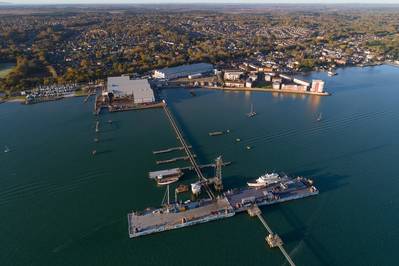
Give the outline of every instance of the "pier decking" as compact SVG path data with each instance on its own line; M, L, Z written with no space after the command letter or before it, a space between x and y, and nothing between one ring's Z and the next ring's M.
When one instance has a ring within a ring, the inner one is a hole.
M260 206L265 205L269 205L291 200L317 195L319 192L314 186L307 183L307 179L301 178L291 179L285 176L282 181L271 186L258 189L254 188L246 188L239 190L234 190L226 192L222 198L214 199L208 199L204 201L194 202L187 205L172 204L168 212L166 207L146 211L141 214L133 212L128 215L129 229L129 237L135 237L188 226L209 221L230 217L237 213L247 211L252 208L255 204ZM181 218L186 218L186 222L182 222Z
M171 206L160 209L146 211L142 214L132 213L128 214L129 230L129 235L131 238L154 233L188 226L233 216L235 213L226 198L222 198L214 200L207 200L185 204L175 204Z

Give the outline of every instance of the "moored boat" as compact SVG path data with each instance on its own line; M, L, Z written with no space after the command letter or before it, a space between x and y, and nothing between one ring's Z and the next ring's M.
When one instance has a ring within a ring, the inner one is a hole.
M335 71L331 70L329 71L328 72L328 76L332 77L333 76L337 75L337 73Z
M179 184L175 190L177 193L183 193L188 191L189 190L189 186L188 185L180 184L180 186Z
M214 132L209 132L209 136L217 136L222 135L225 133L221 131L216 131Z
M253 104L251 104L251 110L247 115L249 118L253 117L257 114L254 110L253 108Z
M266 173L266 174L261 176L254 181L248 182L247 183L248 186L251 187L262 187L270 185L277 183L281 181L281 177L276 173L272 173L270 174Z
M159 179L157 181L157 184L163 186L163 185L167 185L177 182L179 179L179 177L169 177L165 178Z

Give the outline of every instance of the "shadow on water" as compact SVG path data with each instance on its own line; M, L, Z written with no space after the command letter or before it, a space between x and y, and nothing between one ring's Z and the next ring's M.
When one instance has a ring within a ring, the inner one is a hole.
M320 193L321 193L334 190L342 187L348 184L347 182L342 182L350 176L344 175L340 175L329 173L320 173L324 170L320 168L318 169L314 169L297 172L294 172L293 176L302 176L308 178L315 179L317 188L319 189Z
M290 253L294 252L297 247L303 243L314 255L317 259L320 265L335 265L336 263L334 258L329 250L323 246L323 243L317 240L317 238L313 237L309 226L296 215L295 212L289 210L281 205L277 205L272 207L262 207L261 210L267 208L267 213L269 214L277 211L279 215L282 215L285 221L287 221L292 229L290 232L280 234L285 243L299 243ZM308 177L317 176L317 186L320 190L320 193L336 189L347 184L341 181L349 177L347 176L332 174L318 174L324 170L320 168L313 169L307 170L294 173L293 176L301 176Z
M307 246L317 259L321 265L335 265L334 258L330 253L323 245L323 244L314 237L312 235L309 231L308 227L303 224L306 224L297 217L294 212L289 212L283 208L279 208L280 213L284 216L284 218L290 225L293 228L291 232L283 234L281 234L282 239L287 243L292 242L303 242Z

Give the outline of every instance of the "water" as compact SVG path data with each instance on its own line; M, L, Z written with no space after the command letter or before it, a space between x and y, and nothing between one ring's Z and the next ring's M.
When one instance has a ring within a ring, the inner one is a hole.
M130 211L160 204L164 192L147 179L147 171L165 168L155 164L155 160L166 158L173 155L154 156L151 151L179 145L162 111L156 110L107 114L101 117L99 144L94 143L95 119L92 114L92 102L83 105L83 98L71 99L28 106L12 103L0 104L0 147L8 146L13 152L0 153L0 265L282 265L286 263L278 250L269 250L264 241L266 232L259 221L243 214L224 220L136 239L128 239L126 214ZM316 97L259 93L245 94L203 90L193 97L183 89L163 91L177 120L202 163L208 163L221 154L234 164L223 169L225 186L230 187L245 185L246 180L257 177L266 170L283 171L291 175L305 175L313 178L321 192L319 196L263 208L264 215L270 226L284 239L286 249L298 265L393 265L396 261L393 255L399 242L399 201L397 195L399 181L395 166L399 153L399 104L399 69L388 66L340 69L336 77L327 77L326 73L314 73L307 79L320 78L327 80L327 89L334 94L330 97ZM207 132L228 129L232 132L224 136L209 137ZM252 118L246 118L252 102L258 115ZM323 113L323 121L316 122L319 113ZM93 149L97 150L97 156L90 156ZM235 138L242 138L240 143L235 143ZM253 149L245 150L249 144Z

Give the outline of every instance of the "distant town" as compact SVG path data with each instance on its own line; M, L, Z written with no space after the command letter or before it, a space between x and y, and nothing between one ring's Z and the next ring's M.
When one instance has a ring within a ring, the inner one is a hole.
M374 65L386 63L399 64L399 16L395 6L370 10L361 7L329 6L316 6L310 9L288 5L281 7L262 5L254 7L190 6L181 7L175 6L152 9L138 6L84 7L27 7L20 9L10 6L2 7L0 24L0 97L25 99L28 93L32 102L37 96L64 97L72 87L83 93L91 86L107 83L108 77L127 75L133 79L142 78L162 79L162 73L153 71L178 66L200 63L212 65L213 77L209 79L209 74L194 70L180 82L188 85L228 89L248 88L270 90L313 92L324 93L322 82L293 80L295 74L310 71L326 71L333 75L337 67Z

